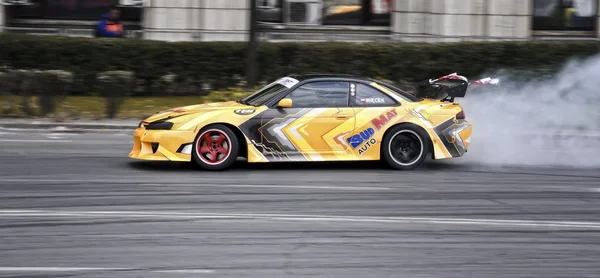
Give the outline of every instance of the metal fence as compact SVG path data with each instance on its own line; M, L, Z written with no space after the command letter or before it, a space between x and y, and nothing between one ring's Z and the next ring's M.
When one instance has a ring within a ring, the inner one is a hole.
M340 31L336 32L329 30L302 31L286 30L281 31L271 30L260 30L257 35L259 41L274 42L381 42L389 41L400 42L451 42L474 41L521 41L544 40L559 40L598 41L600 38L595 37L571 36L567 37L555 36L508 37L463 36L422 35L383 33L380 31ZM247 35L248 31L226 31L218 30L210 31L206 30L202 31L168 30L127 30L125 38L134 39L142 39L153 36L146 35L167 34L184 34L185 41L205 41L207 36L213 35L211 40L215 40L214 35ZM90 28L52 28L30 27L0 27L0 32L13 33L58 36L83 37L94 37L94 30Z

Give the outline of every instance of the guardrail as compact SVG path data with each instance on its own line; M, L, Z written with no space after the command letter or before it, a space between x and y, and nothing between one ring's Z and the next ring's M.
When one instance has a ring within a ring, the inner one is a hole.
M94 37L94 30L90 28L50 28L28 27L0 27L0 32L9 33L25 34L44 35L64 36L77 37ZM127 38L132 38L141 37L140 30L127 30L125 34Z
M330 42L334 41L349 42L368 42L379 41L412 42L416 41L433 42L490 41L508 41L559 40L598 41L600 38L595 37L551 36L509 37L469 36L414 35L410 34L384 34L380 31L373 31L363 30L360 33L355 30L346 32L342 31L338 32L329 32L311 31L306 29L301 31L289 30L259 30L257 36L259 41L278 42ZM51 28L29 27L6 27L0 27L0 32L45 35L81 37L94 37L94 30L90 28ZM125 30L125 37L141 39L145 37L145 33L155 34L159 33L182 34L189 34L188 38L192 41L202 41L204 35L216 34L229 35L234 35L247 34L247 31L205 30L196 30L192 31L180 30Z

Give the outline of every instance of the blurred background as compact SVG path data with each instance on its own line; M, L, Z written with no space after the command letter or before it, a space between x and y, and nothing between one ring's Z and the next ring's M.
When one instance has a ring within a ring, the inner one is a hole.
M260 41L309 41L349 40L356 41L390 40L425 41L483 39L489 38L526 39L543 37L598 38L598 0L445 0L441 1L417 0L164 0L1 0L4 5L0 6L0 27L5 32L16 33L49 34L91 37L96 23L112 5L120 5L127 37L171 41L247 41L251 27L249 20L252 8L256 9L257 32Z
M599 0L0 0L0 84L1 116L6 117L52 116L57 119L100 118L141 118L146 113L188 104L229 100L239 98L283 75L294 73L321 72L345 73L383 79L409 90L404 84L457 72L471 79L511 69L511 79L537 78L541 74L555 74L569 59L594 56L598 51ZM98 35L99 30L123 30L113 34ZM96 37L115 37L120 39L105 39ZM116 8L118 17L111 17Z
M599 0L76 0L0 0L0 277L258 277L434 277L455 278L474 277L599 277L600 247L600 93ZM198 172L193 166L162 163L136 163L128 158L133 142L132 130L148 115L181 106L240 99L268 82L289 74L313 72L347 73L388 81L409 90L410 84L456 72L472 80L488 77L500 78L500 86L471 86L465 98L458 99L474 129L468 155L456 160L432 161L422 168L406 172L386 171L376 163L328 165L246 165L225 173Z

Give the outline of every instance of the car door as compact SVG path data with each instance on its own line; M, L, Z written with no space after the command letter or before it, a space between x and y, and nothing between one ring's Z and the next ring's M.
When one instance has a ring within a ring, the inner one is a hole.
M350 103L354 110L356 116L355 125L355 131L347 139L353 153L361 159L368 160L379 158L379 152L383 135L390 122L398 118L400 112L397 108L401 104L378 89L368 84L356 82L351 84L351 92Z
M323 160L336 160L336 154L340 154L349 149L349 144L343 139L354 130L354 110L349 106L350 90L350 83L345 81L313 81L301 85L283 97L292 100L292 106L287 108L277 107L270 108L263 113L261 129L263 144L278 155L294 160L318 161Z

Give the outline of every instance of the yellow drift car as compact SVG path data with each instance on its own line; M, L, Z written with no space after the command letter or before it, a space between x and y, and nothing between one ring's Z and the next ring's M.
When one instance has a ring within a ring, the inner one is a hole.
M231 167L238 157L245 157L249 163L267 162L360 161L383 160L395 169L412 169L418 166L429 156L436 160L462 156L468 149L471 136L471 127L460 104L454 102L454 97L464 97L469 84L466 78L453 74L434 80L429 80L419 86L419 93L414 95L390 85L376 80L343 75L312 74L286 76L268 85L244 99L233 101L186 106L158 113L143 120L135 131L133 148L129 156L136 159L160 161L193 161L206 170L221 170Z

